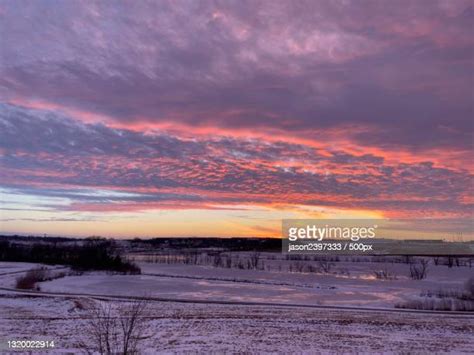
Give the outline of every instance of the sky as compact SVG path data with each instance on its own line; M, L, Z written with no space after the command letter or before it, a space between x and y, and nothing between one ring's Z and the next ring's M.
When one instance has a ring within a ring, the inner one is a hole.
M0 0L0 232L7 233L123 237L186 236L280 236L282 218L473 218L474 1L367 1L363 0L303 1L14 1Z

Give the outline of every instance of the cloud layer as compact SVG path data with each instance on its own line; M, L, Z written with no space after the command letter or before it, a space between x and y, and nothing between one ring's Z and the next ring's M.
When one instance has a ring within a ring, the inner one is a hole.
M346 136L358 144L416 150L437 147L465 150L472 147L472 34L473 10L469 1L413 2L271 2L139 2L22 2L2 2L1 30L7 40L3 44L0 82L7 101L34 101L78 110L86 118L95 114L124 125L145 124L180 124L213 128L279 130L302 136L333 127L360 126L366 129Z
M70 211L136 211L162 209L237 209L246 206L309 206L375 210L388 215L472 215L473 81L473 32L474 10L472 1L196 1L66 1L0 1L0 111L1 187L16 195L65 198L70 202L53 208Z
M179 208L225 208L219 206L246 205L311 205L347 208L361 208L410 213L415 209L428 213L466 213L472 206L465 200L470 190L471 176L469 172L436 167L431 162L387 164L383 158L369 154L353 155L338 150L324 151L305 146L282 142L264 142L252 139L235 139L228 137L188 140L165 133L145 133L107 127L101 124L86 124L52 113L3 105L0 123L1 130L3 186L25 194L38 194L44 196L70 198L73 204L62 208L82 210L108 210ZM105 194L93 193L94 190L110 191Z

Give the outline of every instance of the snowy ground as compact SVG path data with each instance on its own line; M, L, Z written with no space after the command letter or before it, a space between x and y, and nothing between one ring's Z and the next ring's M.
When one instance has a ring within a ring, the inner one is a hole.
M170 353L193 352L203 353L244 352L325 353L329 352L372 353L450 353L471 352L474 347L474 318L464 318L442 315L426 315L395 313L321 310L281 307L210 305L153 302L149 307L146 320L149 338L140 345L142 353L154 354L158 352ZM88 322L87 306L96 300L73 298L30 298L0 294L0 332L2 340L15 339L54 339L57 352L67 350L76 353L81 351L81 342L92 347L91 341L85 335Z
M29 269L41 266L42 265L32 263L12 262L0 262L0 277L7 275L9 275L17 272L29 270Z
M76 294L136 296L142 295L172 299L277 303L283 306L226 304L228 305L151 301L145 319L150 336L141 343L141 353L180 353L184 352L215 353L229 352L266 353L270 352L299 353L471 353L474 348L474 316L459 315L350 310L337 310L289 307L283 305L324 305L389 308L393 310L395 303L419 296L423 290L448 290L461 289L467 278L473 275L472 269L464 267L431 266L427 278L418 282L408 277L409 265L403 264L363 263L338 263L330 274L259 270L241 270L192 265L140 263L144 275L112 275L104 273L86 273L80 276L68 276L39 284L42 292L65 292L71 296L53 296L24 295L4 289L14 287L16 277L27 270L39 265L1 262L0 267L0 342L0 354L6 340L23 339L42 339L55 340L56 351L80 352L84 346L93 346L86 335L90 317L89 309L102 298L97 296L81 297ZM397 280L379 280L374 277L373 269L388 268L397 276ZM350 273L341 273L337 269L348 269ZM114 305L125 303L109 299Z
M411 280L408 276L409 265L403 264L389 265L390 271L397 275L397 280L377 280L373 274L373 269L384 267L378 263L358 263L337 265L351 271L349 275L336 273L326 274L228 269L205 266L174 264L175 265L140 263L144 275L111 275L103 273L95 273L79 276L70 276L39 284L42 290L50 292L83 293L120 295L144 295L172 299L204 300L250 302L266 302L284 304L295 304L372 307L384 307L393 308L396 304L417 298L423 291L452 290L462 290L464 283L470 275L474 274L473 269L465 268L453 268L449 269L445 266L432 266L426 280Z

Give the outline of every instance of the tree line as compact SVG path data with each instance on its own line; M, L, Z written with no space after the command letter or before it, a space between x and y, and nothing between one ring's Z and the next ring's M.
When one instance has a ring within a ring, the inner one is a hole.
M38 263L56 265L69 265L73 270L84 271L95 270L116 272L130 274L137 274L141 273L140 267L124 259L109 240L95 239L93 240L86 240L79 244L67 245L63 243L35 243L29 244L6 241L0 241L0 261L9 261Z

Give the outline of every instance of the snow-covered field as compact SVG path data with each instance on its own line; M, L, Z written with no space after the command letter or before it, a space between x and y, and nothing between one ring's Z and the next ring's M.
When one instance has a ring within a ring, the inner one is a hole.
M337 267L350 270L349 275L338 273L337 269L330 274L228 269L194 265L140 263L143 275L112 275L104 273L95 273L79 276L70 276L38 284L43 291L54 292L103 294L135 296L142 295L172 299L203 300L249 302L343 306L382 307L392 308L397 304L418 298L421 292L443 290L461 290L468 277L474 273L474 269L464 268L448 268L444 266L432 266L425 280L413 280L409 278L409 266L405 264L390 264L387 268L398 277L394 280L377 280L373 273L374 269L385 267L379 263L338 263Z
M38 266L34 264L0 262L0 341L19 339L54 339L57 351L67 350L76 353L88 346L87 329L90 319L90 309L100 301L116 305L128 303L97 295L146 296L153 298L146 313L147 337L140 343L141 353L168 352L234 353L247 352L366 353L447 353L471 352L474 347L474 315L408 313L394 309L397 303L419 298L421 293L431 290L462 290L467 279L472 276L474 269L431 264L426 279L413 281L409 276L409 265L400 263L337 262L329 273L293 272L285 269L245 270L196 265L140 263L143 275L115 275L97 272L83 274L79 276L67 276L39 283L41 292L66 293L70 295L26 294L11 290L18 275ZM361 307L382 308L378 311L301 308L294 305ZM376 279L373 271L379 269L389 270L396 278L389 280ZM192 303L193 301L225 301L237 304ZM271 303L280 305L244 305L237 302ZM172 300L187 300L191 303L161 301L157 298Z
M0 262L0 277L3 276L12 274L17 272L24 271L40 266L41 265L32 263L12 262Z
M147 338L140 345L141 353L155 354L159 352L170 353L194 352L201 353L267 353L271 352L290 353L425 353L470 353L474 347L474 318L461 318L453 316L376 312L342 311L281 307L221 305L163 302L152 302L147 312ZM3 339L54 339L57 352L67 350L76 353L81 352L81 346L93 346L92 342L85 336L88 324L87 307L97 300L74 298L31 298L0 294L0 333Z

